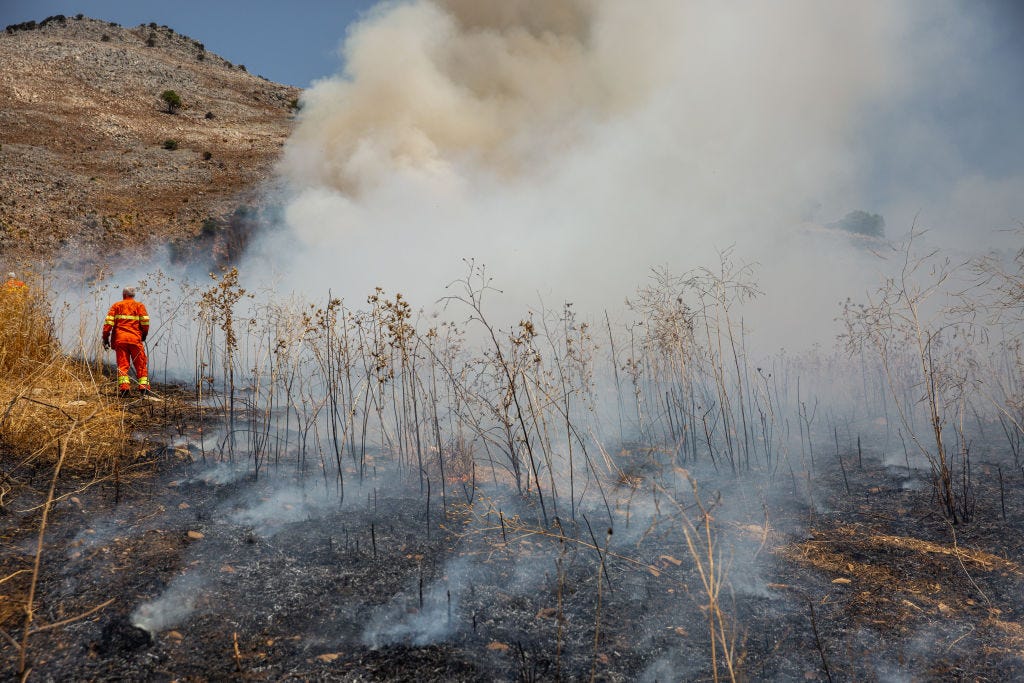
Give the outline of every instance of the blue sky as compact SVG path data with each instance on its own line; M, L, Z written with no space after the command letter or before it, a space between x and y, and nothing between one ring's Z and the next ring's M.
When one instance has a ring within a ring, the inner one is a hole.
M38 21L55 14L73 16L80 13L93 18L116 22L128 27L153 22L167 26L205 44L207 49L234 63L246 65L248 71L278 82L306 88L312 80L337 73L341 65L337 50L348 25L375 4L376 0L188 0L154 2L141 0L0 0L0 27L31 20Z

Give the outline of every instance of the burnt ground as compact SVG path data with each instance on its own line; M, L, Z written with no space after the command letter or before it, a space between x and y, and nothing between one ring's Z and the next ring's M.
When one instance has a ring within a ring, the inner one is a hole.
M320 477L298 477L291 465L252 474L177 448L155 449L150 471L115 489L111 482L62 481L50 520L36 600L36 629L105 606L77 620L30 636L31 680L584 680L711 680L707 597L682 533L683 521L664 493L649 488L672 473L658 454L624 453L618 459L628 475L606 490L609 506L560 511L561 519L543 524L538 507L501 490L471 492L459 482L449 485L444 511L435 485L429 504L416 478L384 473L359 484L350 472L343 497ZM753 680L1014 680L1024 675L1024 613L1021 536L1024 508L1020 470L976 461L974 519L953 527L940 516L928 483L906 467L884 464L868 450L843 454L846 473L819 457L817 475L702 479L701 494L711 508L727 584L721 595L740 677ZM23 616L18 610L27 589L48 473L44 470L5 500L0 563L0 629L20 640ZM0 663L4 677L16 678L17 650L4 639ZM692 497L682 504L697 522Z

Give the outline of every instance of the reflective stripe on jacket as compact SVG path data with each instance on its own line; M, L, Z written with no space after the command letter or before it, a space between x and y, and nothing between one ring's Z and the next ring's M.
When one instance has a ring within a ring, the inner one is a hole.
M147 310L143 304L133 299L124 299L114 304L110 309L106 317L103 328L103 339L110 339L111 343L118 342L141 342L149 327L149 318Z

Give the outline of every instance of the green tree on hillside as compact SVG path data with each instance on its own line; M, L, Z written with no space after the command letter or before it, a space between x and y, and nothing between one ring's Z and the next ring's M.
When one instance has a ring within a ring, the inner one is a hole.
M160 98L166 105L168 113L175 114L182 105L182 100L179 94L172 90L166 90L161 93Z

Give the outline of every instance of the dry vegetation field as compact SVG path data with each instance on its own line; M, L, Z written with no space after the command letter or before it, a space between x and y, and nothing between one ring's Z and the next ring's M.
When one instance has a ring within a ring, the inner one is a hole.
M157 322L150 349L170 371L156 377L158 401L118 401L93 345L78 339L74 358L59 352L53 332L64 327L38 295L6 301L27 324L3 336L4 390L3 555L0 559L0 652L9 675L47 679L598 680L1011 680L1020 674L1024 649L1020 352L1021 254L948 268L917 253L918 234L895 252L893 275L866 301L845 306L845 333L835 349L754 358L738 320L742 307L757 303L755 270L726 254L717 266L680 275L659 273L631 299L630 325L583 322L572 309L528 311L516 325L492 323L487 303L497 295L485 273L472 266L448 302L465 324L420 316L407 297L378 290L358 309L336 299L308 303L244 289L242 275L231 269L205 283L178 283L156 276L139 293ZM970 295L935 303L944 290Z

